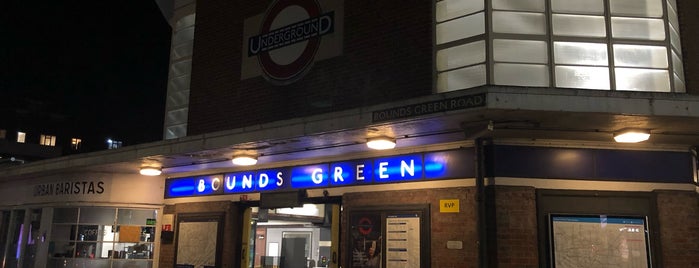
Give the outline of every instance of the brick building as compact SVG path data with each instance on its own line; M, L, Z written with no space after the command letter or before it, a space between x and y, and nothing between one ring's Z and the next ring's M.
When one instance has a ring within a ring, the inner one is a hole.
M163 141L7 168L1 176L5 259L32 267L90 263L91 267L448 267L690 267L699 266L699 205L696 146L699 142L699 101L694 73L698 63L692 35L699 25L690 12L698 5L689 0L612 0L584 2L568 0L493 1L341 1L285 0L253 2L216 0L212 1L157 1L173 28L170 73ZM382 137L394 142L395 149L368 150L367 142ZM614 136L632 131L648 139L634 143L614 141ZM136 174L147 166L163 172L148 178ZM233 164L242 155L253 161L243 165ZM26 239L45 232L48 239Z

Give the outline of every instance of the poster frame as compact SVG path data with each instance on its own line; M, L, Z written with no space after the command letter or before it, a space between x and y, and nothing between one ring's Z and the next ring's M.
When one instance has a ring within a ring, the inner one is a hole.
M643 230L642 230L645 241L644 249L646 254L646 268L653 268L651 240L649 224L649 218L645 216L635 215L625 215L587 214L550 213L547 214L548 221L548 232L549 254L550 258L549 262L552 268L556 268L556 246L554 224L554 217L575 218L599 218L601 223L603 218L605 222L610 219L619 220L641 220L643 223Z
M357 222L352 221L367 216L374 217L374 219L379 219L380 223L371 223L375 226L379 226L381 230L380 233L380 244L381 254L380 267L384 268L387 267L386 258L386 239L385 230L388 216L413 214L419 218L420 242L420 259L419 268L430 268L431 261L430 256L430 250L431 246L430 237L431 232L430 225L430 204L416 204L414 205L382 206L371 206L358 208L348 209L346 220L349 228L345 231L348 242L345 252L344 267L355 268L363 268L367 266L355 265L354 260L354 251L357 247L353 232L358 232ZM375 238L376 234L373 234L371 238Z

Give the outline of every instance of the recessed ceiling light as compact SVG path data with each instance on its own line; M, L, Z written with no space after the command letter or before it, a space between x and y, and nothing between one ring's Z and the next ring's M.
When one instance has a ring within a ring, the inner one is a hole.
M141 175L150 176L157 176L161 174L162 172L161 168L155 167L142 167L139 171L139 172Z
M248 155L236 155L238 156L234 156L232 160L232 163L236 165L245 166L255 165L257 162L257 157Z
M638 129L627 129L614 133L614 141L621 143L636 143L648 140L650 136L650 132L648 130Z
M376 150L382 150L391 149L395 148L396 144L395 139L390 138L386 137L375 137L377 138L372 138L368 140L367 145L367 147Z

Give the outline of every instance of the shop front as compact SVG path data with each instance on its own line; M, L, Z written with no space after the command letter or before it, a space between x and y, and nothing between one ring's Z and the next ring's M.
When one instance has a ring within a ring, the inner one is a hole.
M162 196L153 192L157 189L162 189L162 179L115 173L74 172L3 183L0 193L0 249L5 267L154 267L153 260L158 254L158 233L156 229L158 218L162 210Z

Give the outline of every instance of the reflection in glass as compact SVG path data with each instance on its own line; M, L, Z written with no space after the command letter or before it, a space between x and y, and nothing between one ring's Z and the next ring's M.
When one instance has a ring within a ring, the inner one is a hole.
M494 80L495 84L502 85L525 86L539 86L544 87L549 85L548 67L545 65L523 64L514 64L496 63L494 66Z
M553 35L562 36L596 37L605 37L606 35L605 20L603 16L568 15L554 14L552 18Z
M548 55L547 44L545 41L525 40L499 39L493 39L493 56L495 61L502 62L538 63L548 63Z
M436 57L437 59L437 70L441 71L475 64L485 62L485 41L480 40L472 43L457 46L437 51Z
M590 65L598 65L603 66L608 65L607 45L602 43L591 43L569 42L554 42L554 58L556 64Z
M542 35L546 34L546 19L543 13L506 12L502 11L493 11L492 17L493 23L493 31L499 33L525 34Z
M440 22L462 16L484 10L484 1L474 1L452 0L444 0L436 3L436 21Z
M624 91L642 91L665 92L670 92L670 80L668 70L645 69L625 68L615 68L617 90Z
M617 66L630 67L640 67L663 68L668 68L667 50L665 47L657 46L627 45L613 44L615 65Z
M665 34L664 25L662 19L651 19L629 18L612 17L612 36L615 38L621 38L643 40L653 40L660 41L665 40Z
M442 44L478 35L485 33L485 17L483 12L442 23L436 25L436 44Z
M608 90L610 89L609 78L609 71L607 67L594 67L572 66L556 66L556 87L573 88L580 88L591 89Z
M461 89L469 88L486 84L486 69L485 65L477 65L473 66L449 71L438 74L437 88L439 92L446 92Z

